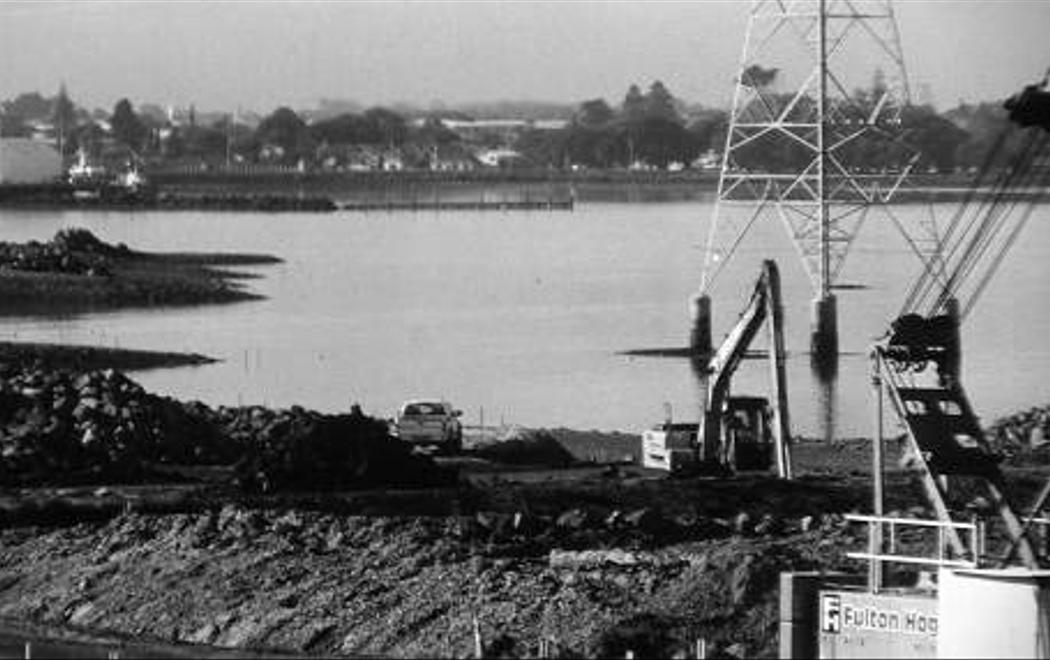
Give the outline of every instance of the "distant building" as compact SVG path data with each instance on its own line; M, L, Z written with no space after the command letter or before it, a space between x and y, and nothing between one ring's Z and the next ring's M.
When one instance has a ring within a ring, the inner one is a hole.
M520 152L510 149L500 148L502 149L489 149L480 151L475 154L477 161L486 166L491 167L499 167L521 158L522 156Z
M694 168L709 170L721 168L721 155L712 149L709 149L694 160L692 164Z
M538 120L497 119L470 120L441 119L442 124L465 140L473 142L494 142L504 145L511 145L523 134L531 130L559 130L567 126L567 121L558 119Z
M25 138L1 138L0 143L0 184L35 184L56 182L63 177L62 159L56 148L48 143Z

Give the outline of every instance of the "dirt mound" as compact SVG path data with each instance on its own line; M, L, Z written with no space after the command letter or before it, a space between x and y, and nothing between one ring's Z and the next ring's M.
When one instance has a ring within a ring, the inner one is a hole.
M413 454L409 445L389 436L386 422L362 415L327 416L299 409L273 415L267 422L257 409L246 415L236 415L225 430L244 447L236 468L238 483L244 489L265 492L277 490L317 490L374 487L425 487L454 483L456 476L454 472L439 467L429 458Z
M512 428L497 440L480 444L473 449L472 453L484 459L507 465L524 465L557 468L570 466L577 460L549 431Z

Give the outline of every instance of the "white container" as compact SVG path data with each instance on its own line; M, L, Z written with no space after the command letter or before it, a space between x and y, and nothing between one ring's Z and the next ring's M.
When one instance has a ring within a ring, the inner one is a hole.
M1033 571L1021 568L993 569L958 569L942 568L939 573L938 605L939 611L938 658L1050 658L1050 570Z

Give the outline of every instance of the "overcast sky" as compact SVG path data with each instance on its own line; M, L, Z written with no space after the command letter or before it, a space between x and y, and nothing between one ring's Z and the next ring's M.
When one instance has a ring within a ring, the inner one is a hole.
M244 107L267 113L278 106L314 107L320 97L353 99L367 105L404 101L425 106L435 101L545 100L572 103L600 96L617 105L629 84L662 80L675 96L709 105L728 105L751 4L743 0L585 2L389 0L370 2L243 1L239 2L120 2L92 0L71 2L0 2L0 100L31 90L52 95L63 80L77 104L110 109L118 99L176 105L196 104L202 111ZM913 90L927 88L937 106L944 110L961 100L998 100L1040 77L1050 64L1050 0L898 0L895 4Z

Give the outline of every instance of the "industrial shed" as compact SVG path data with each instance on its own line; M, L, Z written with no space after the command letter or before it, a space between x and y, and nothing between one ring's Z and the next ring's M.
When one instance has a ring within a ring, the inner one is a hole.
M62 159L56 148L50 144L25 138L2 138L0 142L0 184L38 184L54 182L62 178Z

